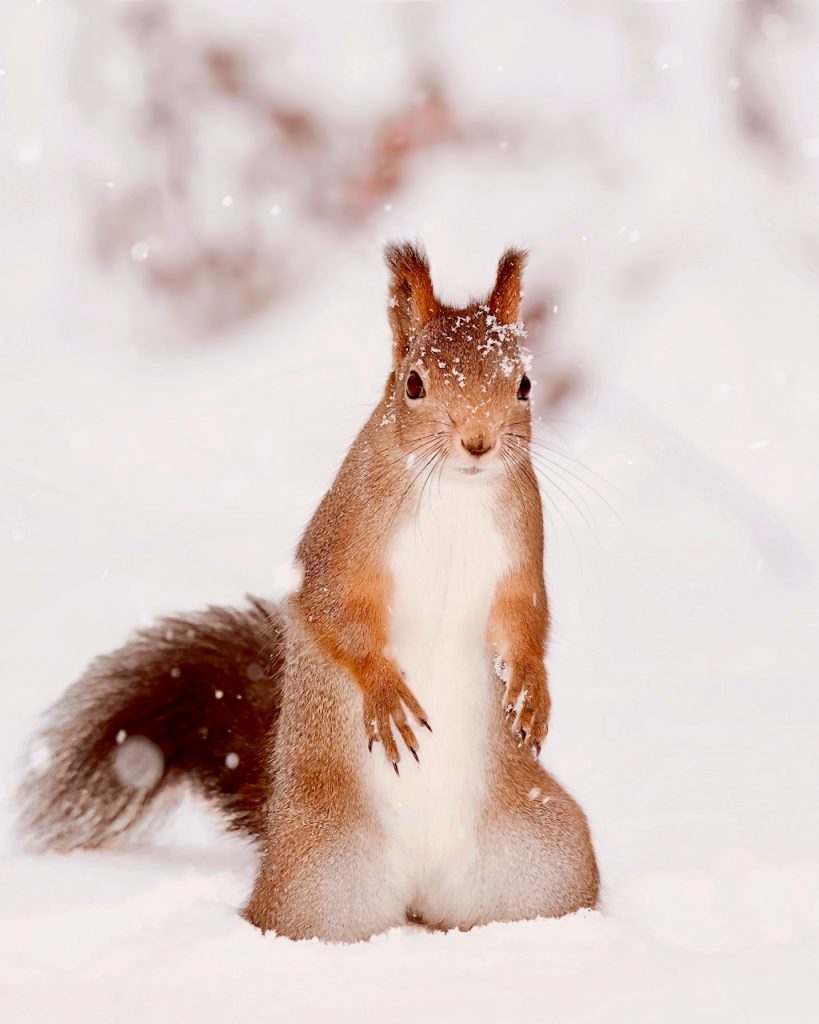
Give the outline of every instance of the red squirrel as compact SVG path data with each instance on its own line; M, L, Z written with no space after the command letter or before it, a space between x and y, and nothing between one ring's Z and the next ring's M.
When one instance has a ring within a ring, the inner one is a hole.
M219 609L162 620L115 652L97 660L54 708L39 741L48 756L24 783L22 825L38 846L59 849L101 846L145 817L158 795L185 781L219 806L232 826L258 840L262 862L244 915L254 926L290 937L355 942L411 920L440 930L568 913L597 905L599 876L585 815L537 759L548 727L550 700L544 660L549 627L541 498L530 458L530 383L520 315L523 251L504 252L489 299L456 310L438 301L424 252L411 244L387 246L392 363L382 398L357 437L298 545L299 586L281 605L252 599L248 610Z

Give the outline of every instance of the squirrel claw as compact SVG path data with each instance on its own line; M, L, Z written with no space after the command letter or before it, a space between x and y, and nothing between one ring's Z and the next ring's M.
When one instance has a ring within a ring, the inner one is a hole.
M413 747L409 747L410 751L413 757L415 758L416 762L420 763L420 760L417 752L415 748Z
M422 719L420 723L425 728L432 733L433 732L432 728L430 724L426 719Z
M375 741L375 737L374 736L370 736L368 740L368 750L371 754L373 747L373 745Z
M364 724L371 752L373 742L381 742L387 761L392 764L396 774L400 774L398 763L400 758L397 740L406 746L418 761L418 741L408 721L407 711L419 722L423 722L430 729L425 713L405 684L399 677L398 680L382 680L374 690L365 689L363 697Z

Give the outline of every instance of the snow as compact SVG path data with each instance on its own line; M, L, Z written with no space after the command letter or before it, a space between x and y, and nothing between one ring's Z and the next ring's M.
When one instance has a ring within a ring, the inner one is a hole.
M130 250L132 259L137 262L145 261L150 256L150 248L147 242L140 240L132 245Z
M118 734L117 739L118 745L115 754L113 766L117 776L124 786L137 790L149 790L159 782L164 772L164 757L159 747L148 738L141 736L126 737L120 744Z
M267 593L277 600L281 600L290 594L298 590L301 585L304 574L304 567L298 559L291 559L285 564L276 569Z
M272 25L267 4L177 0L171 55L190 37L245 41L259 84L314 115L329 138L321 159L346 172L369 143L371 129L420 88L416 65L437 69L457 132L412 155L394 192L375 198L364 221L321 216L299 165L264 151L254 116L204 94L189 55L154 72L166 88L194 97L186 211L152 202L166 166L138 132L146 72L113 4L82 20L68 7L12 2L0 14L0 206L4 227L0 259L0 750L3 898L0 904L0 1003L4 1020L87 1022L359 1019L496 1021L512 1014L564 1022L810 1021L816 1016L819 927L818 705L819 335L816 59L819 18L809 5L782 5L755 24L746 4L529 4L526 18L510 18L493 4L386 5L324 16L322 33L295 5ZM258 935L238 914L253 881L256 854L188 800L155 833L109 851L30 857L14 837L12 789L27 766L46 771L51 752L29 746L37 716L93 658L163 612L238 601L245 592L279 597L299 582L291 559L299 534L382 387L389 357L382 242L402 235L424 240L443 299L459 303L489 287L497 256L510 243L530 248L525 300L547 311L538 333L526 324L543 403L561 376L578 384L537 430L543 477L553 632L548 663L554 711L542 758L587 809L605 882L600 912L444 935L406 927L351 948ZM283 281L242 301L225 287L175 293L150 276L168 255L222 242L229 253L242 231L259 241L260 279ZM741 127L753 101L762 128L753 138Z

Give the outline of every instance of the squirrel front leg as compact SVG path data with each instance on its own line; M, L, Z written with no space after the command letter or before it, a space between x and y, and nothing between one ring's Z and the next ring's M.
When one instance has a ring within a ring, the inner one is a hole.
M507 666L508 673L502 706L520 743L538 755L547 732L551 701L544 660L549 621L547 597L542 575L515 568L499 584L490 618L490 642Z
M374 571L357 577L331 594L321 587L311 594L312 587L303 587L298 600L304 615L323 647L335 660L346 668L362 692L365 735L371 752L375 742L380 742L397 775L400 755L393 730L394 726L415 759L419 761L417 740L407 718L407 711L424 727L432 731L425 712L408 686L398 665L387 653L387 605L388 585L383 573Z

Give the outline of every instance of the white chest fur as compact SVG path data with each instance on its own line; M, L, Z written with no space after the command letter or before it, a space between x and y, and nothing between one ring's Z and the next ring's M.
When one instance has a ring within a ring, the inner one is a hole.
M419 504L412 503L390 546L389 563L395 587L389 611L391 653L405 673L409 686L427 713L434 732L414 728L419 741L420 765L404 750L399 779L382 756L373 759L374 793L388 842L395 882L406 885L408 899L419 912L433 917L459 899L458 877L467 877L476 854L476 828L484 797L490 715L496 713L501 691L486 644L487 623L499 580L508 567L509 555L497 521L497 494L492 478L447 476L427 487Z

